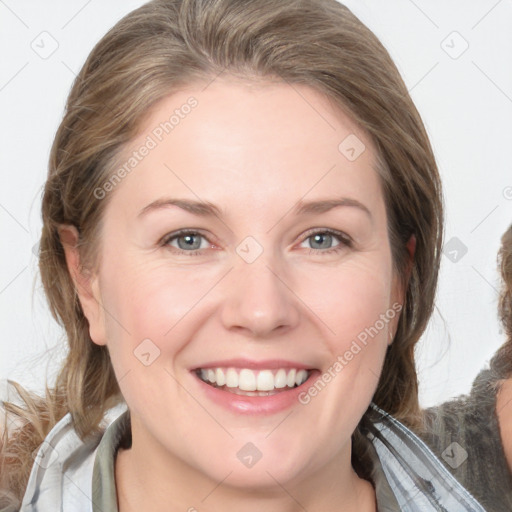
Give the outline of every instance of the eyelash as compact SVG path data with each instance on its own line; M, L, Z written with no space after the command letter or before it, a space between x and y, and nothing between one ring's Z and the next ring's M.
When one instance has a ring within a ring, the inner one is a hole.
M340 243L335 247L323 250L310 248L309 250L309 254L322 255L338 253L346 247L351 248L353 247L353 243L352 239L342 232L330 229L317 230L308 231L304 236L303 241L317 234L326 234L337 238ZM170 242L178 238L188 235L198 235L208 240L204 235L197 231L191 230L181 230L165 236L160 243L164 247L169 247ZM202 254L202 250L187 251L172 247L172 252L176 254L185 254L188 256L198 256Z

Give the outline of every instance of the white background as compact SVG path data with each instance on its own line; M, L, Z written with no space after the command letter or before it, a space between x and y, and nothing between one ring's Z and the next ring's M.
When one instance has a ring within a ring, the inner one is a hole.
M496 258L500 237L512 219L512 1L502 0L414 0L351 0L344 3L376 33L393 57L421 114L434 148L443 181L446 207L445 243L456 237L468 250L456 263L443 255L436 311L417 349L421 405L429 406L470 390L471 380L504 340L496 315L498 280ZM42 391L47 370L51 379L62 357L65 343L61 332L50 316L37 275L37 262L33 249L40 235L40 191L45 178L50 147L71 83L93 46L115 22L143 1L57 0L0 0L0 138L1 142L0 233L2 244L2 263L0 267L0 378L13 378L34 390ZM33 50L38 46L47 51L57 47L53 54L44 59Z

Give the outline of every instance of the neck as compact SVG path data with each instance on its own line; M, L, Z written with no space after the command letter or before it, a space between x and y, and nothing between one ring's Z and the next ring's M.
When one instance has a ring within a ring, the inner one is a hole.
M219 483L174 457L164 455L161 449L149 455L147 448L141 451L135 442L130 449L119 449L115 463L115 477L119 512L130 512L138 510L151 510L155 512L168 512L173 509L191 512L224 512L232 510L244 510L244 512L259 512L263 509L267 512L334 512L342 509L346 512L376 512L375 491L369 482L358 477L350 465L350 449L347 463L341 466L337 459L316 473L282 483L270 476L267 486L256 489L251 489L230 485L229 474Z

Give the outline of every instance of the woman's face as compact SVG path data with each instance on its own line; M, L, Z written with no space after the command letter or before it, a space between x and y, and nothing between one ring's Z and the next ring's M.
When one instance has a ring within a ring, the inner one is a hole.
M102 229L99 268L90 282L93 297L81 296L94 343L108 345L115 372L132 417L133 455L139 457L141 471L153 472L153 478L207 478L228 485L259 489L302 482L303 489L350 473L351 435L375 393L388 343L398 321L402 292L393 273L384 198L374 166L374 145L347 117L334 109L322 95L302 85L253 84L217 79L206 88L197 86L167 97L153 109L139 137L129 146L116 172L119 179L95 192L98 197L110 194Z

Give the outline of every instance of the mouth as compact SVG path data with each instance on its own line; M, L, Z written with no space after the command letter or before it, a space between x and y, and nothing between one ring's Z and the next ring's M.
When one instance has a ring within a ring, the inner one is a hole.
M220 367L198 368L194 370L197 377L202 381L212 387L235 395L255 397L266 397L292 390L302 385L310 378L314 371L302 368L273 368L255 369L239 367Z
M190 373L199 385L198 389L207 400L236 415L270 415L282 412L298 405L302 406L298 396L321 374L319 369L309 367L302 363L281 359L258 361L242 358L204 363L200 365L190 369Z

